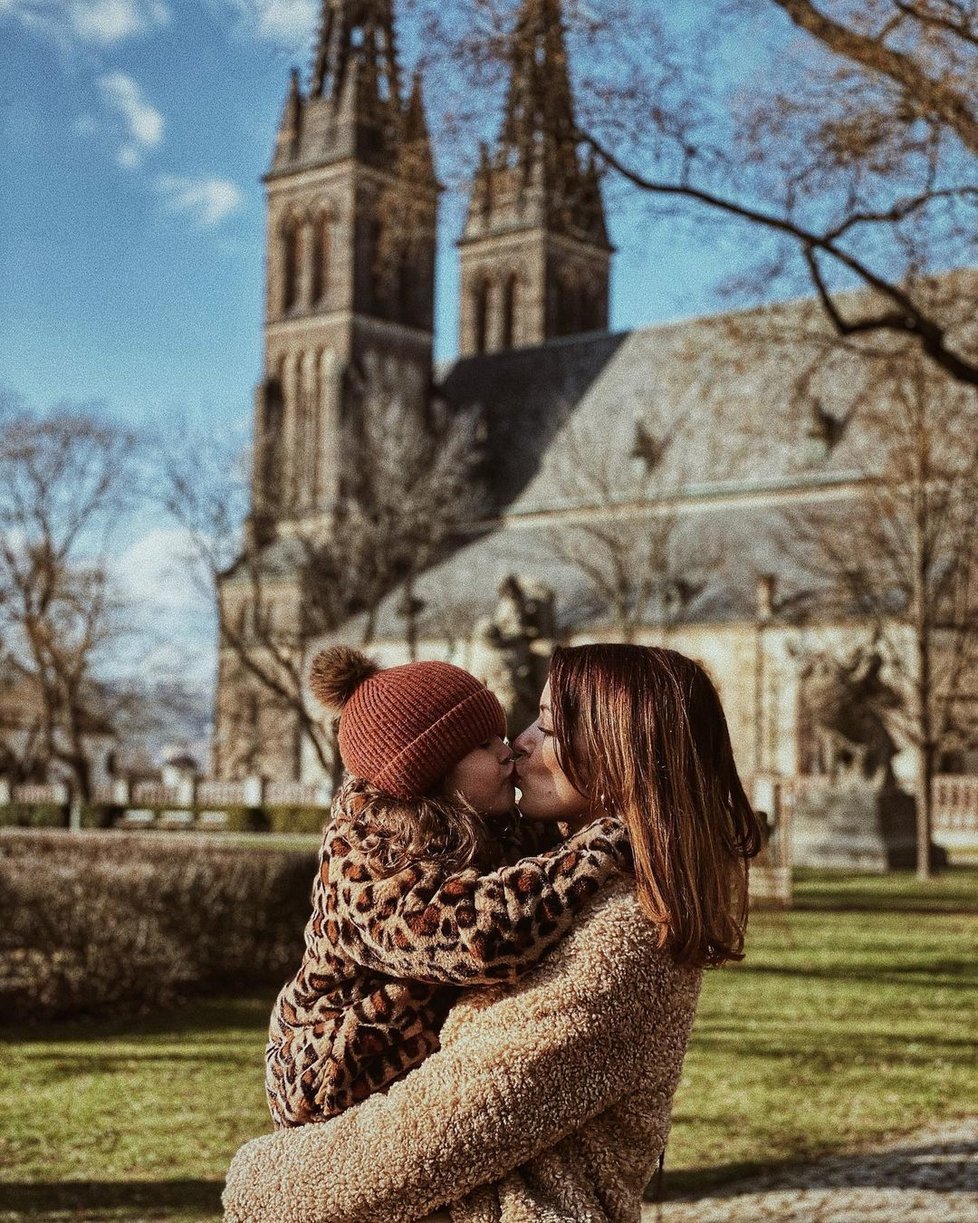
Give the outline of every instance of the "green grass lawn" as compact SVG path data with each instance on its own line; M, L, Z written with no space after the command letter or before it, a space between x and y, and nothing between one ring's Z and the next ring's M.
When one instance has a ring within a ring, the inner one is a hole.
M978 1027L978 869L967 866L922 885L905 876L801 875L793 911L754 913L746 964L708 974L679 1093L667 1162L667 1192L701 1187L761 1166L796 1160L912 1129L922 1122L975 1112L978 1089L974 1034ZM0 1030L0 1220L194 1220L216 1220L223 1171L239 1143L269 1128L261 1084L261 1060L269 998L203 1002L147 1020L40 1026L28 1035Z

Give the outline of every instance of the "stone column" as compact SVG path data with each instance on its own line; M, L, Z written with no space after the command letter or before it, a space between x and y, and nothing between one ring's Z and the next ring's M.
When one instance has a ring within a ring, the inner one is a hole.
M331 349L327 349L320 355L316 420L316 475L315 494L317 508L330 509L336 497L338 486L338 477L340 397L340 365Z
M298 300L303 309L311 309L312 302L313 268L314 246L312 221L306 217L302 222L297 235L297 240L299 244L298 256L299 276L299 286Z

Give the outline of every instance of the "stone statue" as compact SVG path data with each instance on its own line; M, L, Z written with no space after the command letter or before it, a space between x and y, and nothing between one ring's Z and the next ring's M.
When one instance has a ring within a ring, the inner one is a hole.
M803 730L803 770L813 781L800 790L792 818L792 854L795 865L882 871L913 866L915 851L915 806L913 798L898 787L891 764L898 748L887 726L887 713L901 704L898 692L882 678L883 660L876 649L858 648L842 661L824 653L811 657L801 674L802 725L808 724L808 735Z
M493 613L476 624L473 636L474 669L499 698L506 712L511 734L517 733L536 718L540 691L544 685L555 635L554 592L545 585L511 574L499 586L497 603Z
M856 777L885 788L893 783L892 763L897 747L887 727L886 712L901 704L897 691L880 677L884 661L877 650L858 648L842 661L824 653L814 656L803 671L801 678L802 701L813 735L809 772L825 775L836 781Z

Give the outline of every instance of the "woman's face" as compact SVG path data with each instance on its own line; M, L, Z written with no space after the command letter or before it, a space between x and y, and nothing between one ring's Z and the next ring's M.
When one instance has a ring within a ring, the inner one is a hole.
M521 792L519 807L522 813L529 818L541 821L565 821L573 824L581 821L590 814L590 805L587 799L574 788L559 763L556 741L553 734L550 688L549 681L541 694L538 719L517 737L513 745L516 756L516 784Z
M495 736L466 755L446 777L445 788L447 793L460 795L478 812L490 815L506 814L515 804L515 790L512 749L501 737Z

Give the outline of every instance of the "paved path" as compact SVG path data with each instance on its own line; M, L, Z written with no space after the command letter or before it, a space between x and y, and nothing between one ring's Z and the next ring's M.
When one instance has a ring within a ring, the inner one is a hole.
M856 1155L835 1157L714 1189L707 1198L667 1202L662 1208L661 1223L905 1223L978 1223L978 1116L966 1120L928 1127L898 1141ZM643 1223L655 1223L657 1209L653 1206L643 1211Z

